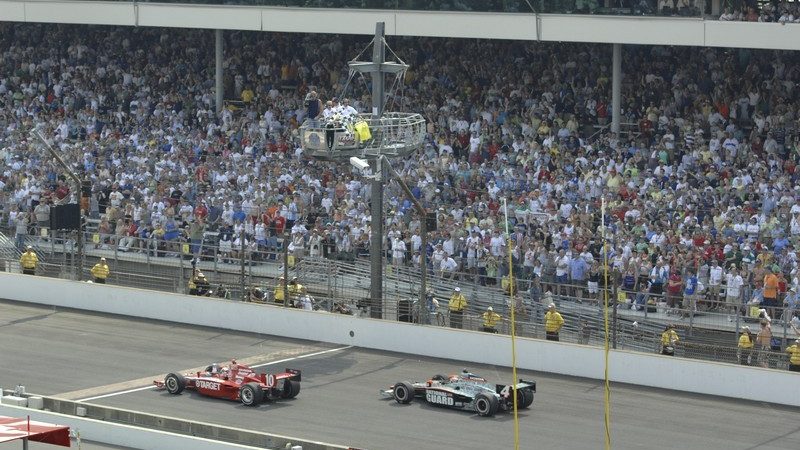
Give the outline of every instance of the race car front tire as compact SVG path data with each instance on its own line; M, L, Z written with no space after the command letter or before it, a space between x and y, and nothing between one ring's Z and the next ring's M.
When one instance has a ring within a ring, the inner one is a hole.
M399 382L394 385L393 391L393 395L397 403L404 404L408 404L413 400L414 396L414 390L413 386L409 383L405 382Z
M476 412L481 416L490 417L494 415L497 411L499 407L499 402L497 397L484 393L480 393L476 395L474 402Z
M168 393L175 395L180 394L185 389L186 385L186 380L182 375L174 373L169 373L164 380L164 385Z
M240 393L240 399L243 405L248 406L256 406L262 402L264 397L264 393L261 387L258 383L251 382L246 384L241 388Z
M300 382L294 380L286 379L284 382L284 386L280 396L285 399L292 398L296 397L300 391Z

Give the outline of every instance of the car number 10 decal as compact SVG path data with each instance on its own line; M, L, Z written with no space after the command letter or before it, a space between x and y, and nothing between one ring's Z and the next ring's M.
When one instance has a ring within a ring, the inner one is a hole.
M266 383L267 387L274 387L275 383L275 379L274 375L270 374L267 374L266 377Z

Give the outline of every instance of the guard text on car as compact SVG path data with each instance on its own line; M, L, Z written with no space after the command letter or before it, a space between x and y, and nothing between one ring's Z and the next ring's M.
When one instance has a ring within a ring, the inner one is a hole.
M454 406L454 400L449 394L445 393L438 392L432 391L428 391L426 394L426 400L430 403L438 404L448 406Z

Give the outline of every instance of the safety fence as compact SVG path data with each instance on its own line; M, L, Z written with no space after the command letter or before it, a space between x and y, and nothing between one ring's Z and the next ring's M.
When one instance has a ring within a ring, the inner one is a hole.
M379 306L370 303L369 286L370 269L366 260L347 261L307 256L300 252L291 253L280 239L274 248L237 251L210 244L185 242L163 243L137 239L123 242L113 236L94 233L87 237L82 267L73 239L30 237L26 242L33 245L40 257L38 275L71 279L92 280L90 269L102 258L106 258L110 271L107 282L111 284L189 294L188 281L196 271L204 272L210 284L201 294L239 301L249 301L269 305L301 307L353 315L453 327L460 323L448 309L448 300L457 287L467 299L467 306L461 316L460 327L483 332L485 312L490 305L500 318L489 332L508 334L511 330L511 304L515 305L516 333L522 337L545 338L543 316L549 303L554 302L566 321L559 335L562 341L591 345L604 345L604 293L608 292L610 344L615 348L652 352L661 351L661 335L667 323L673 323L682 339L674 352L680 356L736 363L738 338L744 326L752 327L754 338L762 320L751 305L742 305L738 312L706 310L714 303L703 301L669 307L663 294L627 292L617 286L594 290L587 286L556 283L549 279L539 284L534 296L527 280L516 280L473 272L443 273L429 269L429 293L424 304L420 303L419 268L386 264L383 279L384 300ZM769 367L785 367L784 350L798 334L791 321L796 311L775 307L772 316L770 346L749 361L766 361ZM8 251L0 253L7 271L19 271L19 261L16 255ZM285 291L278 278L282 276L291 281L295 276L303 288L300 293L290 286ZM512 303L509 293L511 289L520 291Z

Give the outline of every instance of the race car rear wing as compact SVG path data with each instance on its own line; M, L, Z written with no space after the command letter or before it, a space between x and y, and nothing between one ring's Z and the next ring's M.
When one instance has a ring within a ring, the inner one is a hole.
M300 370L294 369L286 368L284 373L275 374L276 380L288 379L299 382L302 381L301 372Z
M534 381L519 379L519 382L512 388L517 389L525 389L529 388L534 392L536 392L536 382ZM496 391L499 395L508 385L496 384Z
M519 384L515 387L519 388L528 387L534 392L536 392L536 382L527 380L519 379Z

